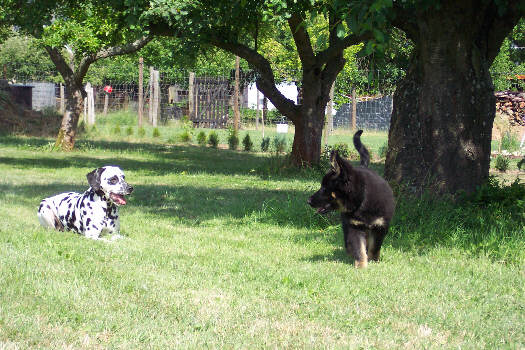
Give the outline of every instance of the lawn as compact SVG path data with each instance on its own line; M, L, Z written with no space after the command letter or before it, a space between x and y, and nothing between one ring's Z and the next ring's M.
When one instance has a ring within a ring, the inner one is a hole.
M308 196L317 190L323 171L280 169L281 158L260 152L231 151L177 142L178 128L159 127L160 137L151 138L152 128L146 128L146 136L127 135L125 117L117 136L110 118L82 137L75 152L65 153L51 150L52 139L3 136L0 140L0 349L35 348L121 348L125 349L208 348L340 348L414 348L519 349L525 347L525 228L523 186L501 188L494 183L475 196L455 202L428 197L417 199L396 192L398 205L391 231L384 244L381 263L372 263L367 270L356 270L343 248L340 223L336 215L321 217L305 204ZM115 163L124 169L127 181L136 189L120 212L123 239L112 243L88 240L70 232L49 231L40 227L35 213L42 198L64 191L84 191L87 187L86 174L94 168ZM363 141L376 151L384 142L384 137L364 134ZM251 129L257 150L261 140L260 133ZM351 134L335 136L331 143L347 138L351 142ZM380 162L373 165L381 172Z

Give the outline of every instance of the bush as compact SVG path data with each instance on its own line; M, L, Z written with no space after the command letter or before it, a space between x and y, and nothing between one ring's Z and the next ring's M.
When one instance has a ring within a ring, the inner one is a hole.
M146 133L145 129L143 128L145 127L141 127L139 128L137 133L139 137L144 137Z
M216 148L218 147L219 140L218 135L215 131L211 131L208 137L208 143L211 147Z
M112 131L113 131L113 134L118 135L120 135L121 131L121 129L119 125L117 124Z
M510 161L509 160L509 159L501 155L498 155L495 160L495 164L494 167L501 172L505 172L508 170Z
M273 149L277 154L284 153L286 149L287 143L286 138L283 136L275 136L273 140Z
M128 136L134 135L133 134L133 129L130 125L126 130L127 137Z
M158 128L154 128L153 131L152 135L155 139L156 138L160 137L160 132Z
M515 152L513 151L519 150L519 145L520 143L516 135L508 131L506 132L505 132L501 139L501 148L502 150L506 150L510 152Z
M206 133L204 131L200 131L198 135L197 136L197 141L199 145L204 146L206 143L206 138L207 140Z
M185 129L179 137L182 142L190 142L192 140L192 136L190 132L189 131Z
M244 137L242 141L243 145L244 152L245 151L251 151L253 147L253 142L252 142L250 137L248 133L247 133L245 137Z
M227 139L230 151L231 150L236 150L239 144L239 138L235 129L231 128L230 127L229 132L228 139Z
M388 148L388 144L386 142L379 148L378 152L381 159L385 159L387 155Z
M270 139L269 137L265 137L262 139L261 146L261 151L263 152L267 152L270 144Z

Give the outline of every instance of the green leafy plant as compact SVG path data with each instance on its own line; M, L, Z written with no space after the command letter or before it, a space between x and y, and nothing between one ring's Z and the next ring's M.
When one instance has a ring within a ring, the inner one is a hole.
M126 130L126 135L129 136L133 135L133 129L130 125Z
M139 137L144 137L146 133L145 129L143 128L145 127L141 127L139 128L137 133Z
M505 172L508 170L510 162L509 159L501 155L498 155L495 160L495 162L494 167L501 172Z
M205 132L204 131L200 131L197 136L197 141L199 145L203 146L207 143L206 142L207 137Z
M160 132L158 128L154 128L152 134L153 137L156 138L160 137Z
M386 143L385 143L379 148L378 152L381 159L385 159L387 155L388 148L388 144Z
M244 152L245 151L251 151L253 147L253 142L252 142L250 137L248 133L247 133L243 139L242 141L243 145Z
M519 149L519 145L520 143L516 135L511 132L507 131L503 135L501 139L501 149L504 150L511 152L515 151Z
M121 134L121 129L119 125L117 124L113 129L112 131L114 133L112 134L119 135Z
M213 148L217 148L219 143L219 139L218 135L216 131L211 131L208 137L208 144Z
M273 151L278 154L284 153L286 149L287 143L286 138L283 136L275 136L273 140L273 145L272 143L273 149Z
M186 142L186 143L191 141L192 140L192 136L190 132L188 130L184 129L182 133L179 136L179 137L182 142Z
M270 142L270 138L268 137L263 137L261 143L261 151L263 152L267 152L269 148Z
M229 149L232 150L236 150L239 144L239 138L235 129L231 128L229 128L227 142L228 140Z

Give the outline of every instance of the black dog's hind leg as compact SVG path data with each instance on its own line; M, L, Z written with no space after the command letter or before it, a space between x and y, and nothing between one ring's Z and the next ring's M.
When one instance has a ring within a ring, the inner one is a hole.
M388 227L380 227L376 226L371 228L368 237L367 245L368 255L368 261L379 261L380 256L380 252L381 246L386 235L388 231Z
M365 231L354 226L350 224L343 218L342 228L343 228L345 246L347 253L353 256L355 260L354 265L358 268L363 268L367 267L368 262L367 251L367 235Z

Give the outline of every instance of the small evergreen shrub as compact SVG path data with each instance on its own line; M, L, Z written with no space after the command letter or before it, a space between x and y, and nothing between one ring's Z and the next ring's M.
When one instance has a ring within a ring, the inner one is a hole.
M494 167L501 172L505 172L508 170L510 161L509 160L509 159L501 155L498 155L495 160L495 164Z
M207 140L206 133L204 131L200 131L198 135L197 136L197 140L198 144L202 146L206 145L206 138Z
M129 136L133 135L133 129L130 125L126 130L126 135Z
M505 132L501 139L501 150L506 150L510 152L513 152L519 149L520 142L519 141L515 134L512 133L508 131L506 132Z
M261 151L263 152L267 152L269 148L270 143L270 139L269 137L265 137L262 139L261 146Z
M230 151L231 150L236 150L239 144L239 138L236 131L232 128L230 128L229 131L228 139L227 139Z
M153 131L152 135L155 139L156 138L160 137L160 132L158 128L154 128Z
M137 133L139 137L144 137L146 133L145 129L143 128L145 127L141 127L139 128Z
M217 132L213 131L209 133L208 139L208 143L211 147L216 148L218 147L219 141L218 135Z
M273 140L273 150L278 154L284 153L286 149L287 143L286 138L283 136L275 136Z
M189 131L185 129L179 137L182 142L186 142L186 143L191 141L192 140L192 136L190 132Z
M381 159L385 159L387 154L388 149L388 145L389 144L385 143L379 148L378 152Z
M112 131L113 131L113 134L118 135L122 134L121 133L121 129L119 125L120 124L117 124Z
M253 146L253 142L252 142L250 137L248 133L247 133L243 139L242 141L243 145L243 149L248 152L252 150Z

